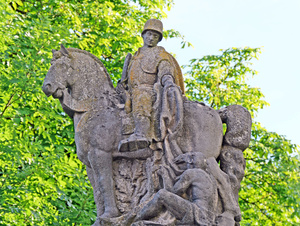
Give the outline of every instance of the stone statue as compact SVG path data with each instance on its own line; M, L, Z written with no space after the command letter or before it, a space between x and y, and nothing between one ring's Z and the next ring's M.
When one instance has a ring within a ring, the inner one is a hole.
M131 60L128 68L124 67L124 76L119 84L123 86L120 90L126 89L128 94L126 97L127 114L131 112L134 120L135 128L134 133L128 138L121 141L119 147L119 151L128 151L134 149L139 149L148 147L153 141L157 143L161 141L160 131L159 125L155 124L155 115L159 114L158 109L153 108L155 101L160 99L158 97L163 89L174 86L176 83L180 88L182 92L175 90L180 93L184 93L183 77L179 66L177 62L163 47L157 46L158 42L162 40L163 36L163 26L161 21L156 19L151 19L146 22L142 35L144 42L144 46L137 51Z
M78 157L86 166L87 173L94 190L94 197L97 208L97 219L93 226L107 225L239 225L241 215L238 203L238 193L245 168L245 162L242 152L249 146L251 131L251 116L245 108L235 105L224 108L217 111L201 103L190 101L185 97L182 73L175 59L161 47L157 46L162 37L163 26L160 20L150 19L146 23L142 32L144 44L134 55L128 54L125 60L122 77L115 89L106 69L98 58L83 50L61 47L59 51L54 50L50 68L44 80L43 89L45 94L59 99L63 109L74 121L76 149ZM227 124L227 130L223 137L223 123Z
M192 153L179 155L175 160L175 162L187 164L187 169L181 174L171 190L162 189L157 192L151 201L149 201L143 209L138 213L137 219L149 219L153 218L162 211L163 207L164 208L171 212L181 225L190 225L199 224L212 225L214 222L214 212L216 211L217 203L217 188L215 180L210 174L205 171L206 169L205 156L200 152L196 153ZM181 197L184 193L188 194L187 199Z

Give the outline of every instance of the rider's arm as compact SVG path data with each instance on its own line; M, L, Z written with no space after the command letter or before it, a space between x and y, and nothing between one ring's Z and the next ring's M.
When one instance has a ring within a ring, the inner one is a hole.
M172 85L176 82L175 81L173 74L174 76L174 71L173 67L172 67L170 62L166 60L164 60L160 62L158 66L158 78L161 83L162 86L167 86Z

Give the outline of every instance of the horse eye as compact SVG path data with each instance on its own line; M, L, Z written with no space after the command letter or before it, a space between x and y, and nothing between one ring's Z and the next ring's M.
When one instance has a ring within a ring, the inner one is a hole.
M61 53L58 51L54 53L54 57L57 59L61 57Z

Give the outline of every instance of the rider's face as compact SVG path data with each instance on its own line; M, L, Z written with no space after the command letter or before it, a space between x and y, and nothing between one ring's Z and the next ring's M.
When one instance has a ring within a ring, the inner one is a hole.
M142 37L143 37L144 42L144 46L150 47L154 47L157 46L158 43L160 38L160 34L158 32L151 30L149 30L145 32Z

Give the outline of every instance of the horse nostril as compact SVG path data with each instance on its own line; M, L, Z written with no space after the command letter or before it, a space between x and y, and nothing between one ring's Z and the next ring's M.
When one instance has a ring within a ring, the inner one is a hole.
M48 84L45 86L45 90L48 92L52 91L51 90L51 86L52 85Z
M42 89L44 93L48 96L51 94L51 84L45 84L47 85L43 85Z

